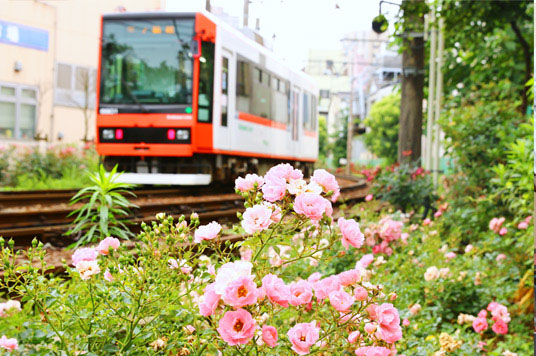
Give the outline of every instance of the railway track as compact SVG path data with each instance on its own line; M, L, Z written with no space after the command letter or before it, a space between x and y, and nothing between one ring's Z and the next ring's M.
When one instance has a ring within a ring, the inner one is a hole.
M0 236L7 238L14 238L16 246L21 247L29 246L32 239L36 237L41 241L57 247L67 246L74 241L71 237L63 236L74 219L66 216L74 209L68 203L70 198L77 192L72 190L66 191L61 191L12 192L0 193L0 211ZM129 217L133 232L137 232L140 222L152 220L157 213L164 212L175 217L183 214L188 215L195 211L199 215L202 222L207 222L213 219L232 221L236 220L236 211L243 211L243 198L230 192L231 188L202 187L198 189L194 189L190 188L151 189L135 190L137 197L131 201L140 208L133 210L133 215ZM364 198L369 190L365 180L341 175L338 179L341 187L341 201L356 201ZM17 195L21 198L18 205L15 205ZM221 190L216 195L215 190Z

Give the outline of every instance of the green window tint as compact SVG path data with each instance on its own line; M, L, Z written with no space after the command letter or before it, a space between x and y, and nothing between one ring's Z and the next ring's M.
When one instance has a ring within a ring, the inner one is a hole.
M194 19L184 19L175 19L105 20L103 27L103 36L101 68L100 103L105 104L131 104L135 106L168 105L191 105L192 101L193 74L193 57L191 51L192 42L194 35Z
M0 138L14 138L15 126L16 111L15 107L15 103L7 102L0 102Z
M209 42L202 42L202 55L200 59L199 89L198 102L198 122L212 122L212 116L213 87L214 79L214 44Z
M36 106L29 104L20 104L20 115L19 126L20 138L26 139L30 139L34 137L35 132Z

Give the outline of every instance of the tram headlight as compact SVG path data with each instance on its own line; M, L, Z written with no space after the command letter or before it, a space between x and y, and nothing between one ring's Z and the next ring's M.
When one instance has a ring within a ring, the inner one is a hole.
M185 129L178 129L176 132L176 139L179 140L189 140L190 136L190 134L189 130Z
M110 140L115 138L115 130L113 129L103 129L102 132L102 138L108 140Z

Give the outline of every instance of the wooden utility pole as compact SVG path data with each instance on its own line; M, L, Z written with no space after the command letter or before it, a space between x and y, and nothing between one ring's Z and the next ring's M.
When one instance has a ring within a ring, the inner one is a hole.
M402 163L404 162L417 161L421 160L421 147L423 104L424 70L424 14L419 14L418 8L422 5L423 0L405 0L402 5L404 12L404 20L406 29L403 35L403 45L405 48L402 58L403 73L402 80L401 103L398 146L398 161Z
M353 104L354 100L353 83L353 76L351 80L350 91L350 102L348 115L347 130L347 155L346 174L351 175L352 150L353 128Z

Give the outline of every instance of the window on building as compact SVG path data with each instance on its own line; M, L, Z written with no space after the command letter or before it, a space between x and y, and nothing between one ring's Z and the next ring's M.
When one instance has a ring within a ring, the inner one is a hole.
M54 104L64 106L94 109L96 101L95 91L96 85L96 69L67 63L57 63L56 69L56 87L54 93Z
M330 96L330 90L321 89L320 92L320 98L329 98Z
M35 136L37 116L37 88L23 86L15 84L0 83L0 138L15 139L31 139Z

